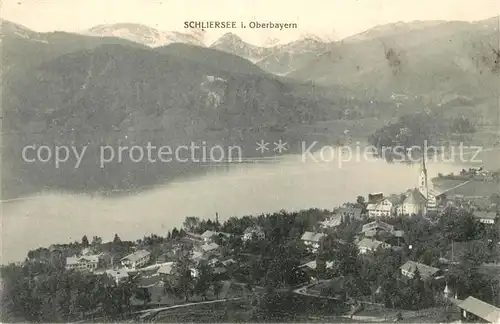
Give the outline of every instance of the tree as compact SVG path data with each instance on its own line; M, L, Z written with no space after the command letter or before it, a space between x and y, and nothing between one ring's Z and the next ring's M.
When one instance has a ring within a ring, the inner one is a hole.
M121 240L118 235L119 234L115 234L113 241L113 244L121 244L122 241Z
M180 233L179 232L179 231L175 226L171 233L171 237L172 239L176 239L178 238Z
M487 242L481 241L473 241L468 243L467 242L467 247L463 255L461 255L461 263L469 267L473 268L478 267L482 264L487 262L489 258L490 254Z
M198 266L197 268L198 276L196 279L196 281L194 289L196 293L202 296L205 301L207 298L207 293L210 286L213 281L213 276L211 268L205 262L201 262Z
M192 265L191 254L192 254L190 250L180 248L176 253L175 258L176 262L174 267L176 272L178 275L178 279L176 282L175 292L180 296L182 296L185 300L187 302L193 291L194 287L194 283L191 270Z
M102 244L102 238L97 236L93 236L92 242L91 244L93 247L98 246Z
M136 288L134 292L134 296L138 299L144 302L142 303L145 305L150 302L151 302L151 294L148 289L144 288Z
M365 201L365 198L362 196L358 196L356 200L357 205L362 209L362 213L366 213L366 209L367 205Z
M89 247L90 244L89 243L88 239L86 235L85 234L82 238L82 246L85 248Z
M198 227L200 223L200 219L197 217L186 217L184 222L183 224L183 228L184 228L189 232L195 232L196 228Z
M214 294L218 300L223 287L223 285L222 281L218 280L216 280L212 282L212 287Z
M442 227L444 233L450 241L451 240L461 242L471 240L475 238L478 225L471 212L466 211L462 210L458 212L454 210L447 210L444 214L440 219L440 227Z

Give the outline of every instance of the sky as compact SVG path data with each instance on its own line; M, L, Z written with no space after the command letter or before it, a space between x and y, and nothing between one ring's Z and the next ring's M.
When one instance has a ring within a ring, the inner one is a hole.
M1 17L40 32L59 30L71 32L80 32L96 25L124 22L139 23L164 31L183 31L183 21L201 20L249 22L254 21L285 23L298 23L298 29L280 31L268 29L207 30L206 35L207 43L213 42L225 32L234 32L247 41L256 44L261 44L273 37L283 42L295 40L304 34L310 33L333 40L342 38L358 33L375 26L399 21L432 20L451 20L474 21L497 16L500 10L500 0L124 0L123 0L2 0Z

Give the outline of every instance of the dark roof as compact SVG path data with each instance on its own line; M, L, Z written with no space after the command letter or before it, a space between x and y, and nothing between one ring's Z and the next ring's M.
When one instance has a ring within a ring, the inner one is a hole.
M458 307L467 311L491 323L500 323L500 310L499 308L487 303L480 300L471 296L470 296L462 302L458 304Z
M392 195L392 196L385 198L388 200L394 205L397 205L401 203L401 197L399 196Z
M368 197L368 204L376 204L380 202L384 199L383 193L376 193L372 194L369 194Z
M408 196L404 201L403 204L413 204L418 205L425 204L427 201L426 197L418 190L416 189L410 192Z

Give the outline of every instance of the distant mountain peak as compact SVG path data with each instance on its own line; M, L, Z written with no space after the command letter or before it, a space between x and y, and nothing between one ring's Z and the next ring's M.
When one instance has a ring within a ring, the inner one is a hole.
M223 34L217 41L216 41L210 46L215 47L221 44L225 44L230 43L234 44L235 43L245 43L242 38L235 34L230 32Z
M91 28L84 33L88 35L106 37L116 37L125 39L146 45L152 47L157 47L167 45L173 43L184 43L199 46L204 46L204 33L197 30L191 30L187 33L183 33L174 31L160 31L154 28L145 25L134 23L125 23L107 24L99 25Z
M299 41L310 41L321 42L325 42L325 40L321 37L318 35L311 33L304 33L299 37Z
M281 44L281 41L277 38L267 38L263 43L263 47L271 47L276 46Z

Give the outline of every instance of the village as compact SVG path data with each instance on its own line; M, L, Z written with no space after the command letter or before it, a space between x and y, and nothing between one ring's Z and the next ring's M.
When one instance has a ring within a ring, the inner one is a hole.
M221 224L217 214L214 220L201 220L196 217L187 217L181 229L175 228L165 236L152 235L133 242L122 241L117 234L112 242L104 243L98 236L69 244L57 244L30 252L25 262L16 266L29 270L26 276L41 280L47 267L63 267L63 273L76 274L105 287L129 286L129 295L114 315L121 319L132 319L146 321L165 321L174 312L197 313L193 309L209 303L240 303L232 308L233 313L255 312L256 306L261 317L249 317L258 320L272 320L276 314L265 314L265 303L273 303L271 296L309 307L291 315L299 319L312 308L321 308L322 320L340 319L359 322L407 320L453 322L479 321L493 323L500 322L499 294L500 254L500 195L494 191L499 185L496 175L481 169L464 170L456 175L441 176L429 181L426 166L423 162L416 187L400 194L369 193L330 211L312 210L290 213L284 211L270 215L233 217ZM97 299L93 305L80 306L79 319L100 321L111 318L104 302ZM238 320L236 315L230 317L227 305L218 320ZM244 307L258 294L260 302L250 311Z

